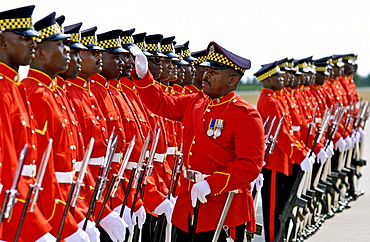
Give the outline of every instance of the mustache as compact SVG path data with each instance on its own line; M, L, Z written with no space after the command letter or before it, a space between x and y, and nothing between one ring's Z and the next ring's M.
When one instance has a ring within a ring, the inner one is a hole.
M204 78L203 77L202 81L209 83L208 79Z
M97 65L99 65L102 61L103 60L99 58L96 62Z

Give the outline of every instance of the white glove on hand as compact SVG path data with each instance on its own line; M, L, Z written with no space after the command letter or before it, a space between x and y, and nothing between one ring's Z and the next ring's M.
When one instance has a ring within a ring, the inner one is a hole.
M255 183L256 187L256 191L260 191L263 186L263 182L264 178L262 173L260 173L257 177L251 184L253 183L253 186Z
M352 145L352 141L351 136L347 136L344 140L346 144L345 150L351 149L353 146Z
M300 165L302 170L305 172L307 172L311 170L312 168L313 163L312 162L312 157L306 157L301 163Z
M171 195L170 196L170 201L173 205L174 207L175 205L177 200L177 196L176 198Z
M343 152L344 151L346 147L346 143L343 139L342 136L335 144L335 148L338 149L339 152Z
M359 142L361 138L360 132L356 131L354 132L356 133L352 134L352 141L353 145Z
M206 200L205 196L211 193L210 187L207 181L205 180L204 180L194 184L192 188L191 193L192 206L195 207L198 199L203 203L207 202L207 198Z
M148 70L148 62L146 57L143 53L139 47L135 46L130 48L130 52L135 56L135 66L136 72L139 78L142 78L147 74Z
M52 235L49 233L44 234L43 236L36 240L36 242L55 242L56 240L56 238Z
M153 212L159 215L160 215L164 213L166 217L167 222L170 223L171 223L172 214L174 206L173 205L170 201L170 200L166 198L161 204L157 206Z
M125 238L126 229L128 226L122 218L121 219L118 212L112 211L112 212L102 219L100 222L101 227L106 231L112 240L113 241L117 241L122 242L126 239Z
M78 230L74 233L66 238L64 238L64 241L67 242L89 242L90 240L88 235L85 231L80 228L78 228Z
M100 242L100 233L97 227L96 226L95 222L88 220L85 232L88 234L90 241L91 242ZM86 218L79 223L78 222L78 227L82 229L85 222Z
M366 133L362 128L359 129L360 137L360 141L363 141L365 137Z
M133 234L134 228L134 226L136 223L135 215L131 216L131 209L126 206L125 206L123 215L123 219L128 226L129 233L132 234ZM120 214L122 206L121 204L112 210L116 212L119 214Z
M143 228L143 224L145 223L146 219L146 212L144 207L143 205L135 212L134 213L138 220L138 228L141 229ZM135 220L135 225L136 223L136 218Z
M331 158L334 154L334 145L332 141L330 141L330 142L326 149L326 152L328 156L328 158Z
M317 159L319 163L320 162L322 164L324 164L329 157L325 150L325 148L322 148L317 155Z

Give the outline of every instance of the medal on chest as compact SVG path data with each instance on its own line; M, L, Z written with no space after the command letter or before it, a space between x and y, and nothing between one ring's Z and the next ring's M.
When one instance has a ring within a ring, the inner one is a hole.
M211 119L209 124L207 132L206 131L207 136L212 137L216 139L217 137L221 136L224 123L224 120L220 119Z

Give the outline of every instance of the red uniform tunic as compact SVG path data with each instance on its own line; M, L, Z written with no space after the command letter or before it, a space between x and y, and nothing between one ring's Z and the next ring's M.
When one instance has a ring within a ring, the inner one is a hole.
M292 170L290 159L292 162L300 164L304 159L306 157L307 153L305 149L301 144L301 142L296 139L293 134L290 130L289 119L289 110L284 106L280 102L275 92L267 88L263 88L258 101L257 105L257 109L261 115L263 120L265 120L269 117L272 118L276 116L277 122L284 114L284 125L282 125L275 148L273 153L269 155L266 161L265 168L281 172L287 176L291 174ZM272 132L273 134L275 131L275 127Z
M185 85L184 88L185 93L183 94L189 94L196 93L200 91L198 88L193 85Z
M38 159L37 164L39 167L43 152L46 148L50 138L53 139L53 150L48 164L43 183L44 190L40 193L40 197L38 203L44 215L49 221L53 228L51 232L55 237L57 235L64 208L63 201L65 202L66 198L63 192L67 192L63 183L63 190L56 179L55 172L72 172L72 155L74 148L70 145L69 132L70 132L68 119L63 115L54 96L56 88L56 80L51 79L48 75L40 71L31 68L26 79L22 81L25 86L27 95L32 107L37 125L36 134L37 132L38 154ZM67 237L72 234L77 230L77 223L70 213L68 213L65 222L62 238Z
M20 152L24 145L28 143L28 153L24 164L28 165L36 163L37 156L36 147L36 137L34 133L34 123L31 116L31 111L24 92L24 88L19 79L18 73L3 63L0 63L0 124L2 124L0 130L0 182L2 186L0 201L3 202L5 191L11 188L12 183ZM33 212L28 212L24 222L28 226L23 226L19 241L34 241L42 236L51 230L51 227L38 208ZM23 202L17 202L14 207L12 212L12 216L10 220L4 219L0 229L0 239L8 241L13 241L23 207ZM29 188L29 184L34 183L34 178L22 176L18 186L18 191L20 194L16 197L24 200L27 194Z
M70 99L72 102L77 116L84 141L85 146L89 143L91 138L94 137L95 141L94 148L91 155L91 158L96 158L101 160L104 155L105 157L108 140L108 136L107 127L104 118L94 94L89 89L89 84L83 79L79 77L73 80L66 80L66 87L69 93ZM108 206L112 209L122 204L123 198L120 189L118 189L119 193L115 198L110 200L111 202ZM92 176L95 182L98 176L100 165L92 164L89 161L89 166ZM103 217L107 215L112 210L108 209L104 209ZM117 172L117 163L112 165L113 172ZM101 207L101 200L97 205L96 211L99 211ZM113 175L111 171L109 175Z
M137 162L141 151L144 140L149 132L153 133L150 121L147 114L148 110L145 109L139 98L134 90L134 83L130 80L126 78L120 78L120 89L117 90L128 108L131 112L132 118L128 118L132 121L133 129L139 134L136 134L139 144L135 148L132 155L132 161ZM144 197L144 204L148 211L151 212L165 199L168 189L161 175L165 172L163 160L166 157L157 155L156 161L153 162L154 168L150 183L146 187L146 193ZM162 123L158 123L161 125L161 134L156 151L157 154L164 154L166 147L164 143L165 138L164 136L165 132ZM129 176L131 172L127 171L127 175ZM114 94L114 87L111 94ZM119 84L114 81L112 83ZM161 162L158 161L162 158Z
M211 193L207 198L207 203L200 205L197 228L197 232L215 230L218 221L227 196L227 192L238 188L240 192L235 195L224 224L234 227L249 221L254 221L254 215L253 200L250 193L250 182L256 178L261 170L262 166L264 143L262 121L257 111L232 92L219 99L212 100L202 92L198 94L178 96L167 96L154 83L152 76L149 72L141 81L133 74L138 91L143 101L149 109L158 114L177 121L183 122L184 127L184 167L198 171L209 176L205 178L210 185ZM184 231L188 231L188 216L193 210L191 203L190 191L193 183L182 176L180 191L173 213L172 223ZM222 134L215 139L206 135L207 129L212 119L224 120ZM253 230L254 223L252 223L249 231ZM245 134L248 129L248 135Z

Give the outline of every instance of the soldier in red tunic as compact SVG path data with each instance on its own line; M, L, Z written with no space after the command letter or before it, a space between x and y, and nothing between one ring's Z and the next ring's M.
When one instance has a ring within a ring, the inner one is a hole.
M245 226L248 222L247 230L253 232L255 224L253 201L250 192L250 184L258 175L262 167L264 139L263 134L262 120L257 111L234 93L240 79L245 70L250 68L250 61L228 51L212 41L207 48L208 54L207 60L203 64L206 70L202 84L202 92L190 95L174 96L165 95L147 70L147 64L145 56L139 52L132 53L136 56L135 64L136 72L132 74L139 93L145 105L154 112L170 119L182 122L184 126L184 144L183 151L185 173L181 176L181 185L179 195L174 210L172 222L179 230L176 241L188 241L190 236L188 227L193 210L199 199L199 213L194 241L210 241L213 236L229 191L237 190L224 223L231 228L237 228L236 241L243 241ZM225 239L225 232L220 236Z
M36 43L31 38L40 35L33 27L31 18L35 5L5 11L0 13L0 123L2 124L0 138L0 203L3 203L5 191L10 189L12 183L20 152L24 145L28 143L28 151L19 183L18 188L17 202L14 205L10 219L3 219L0 229L0 239L8 241L14 240L25 198L29 189L28 185L34 183L35 169L37 154L36 146L35 125L32 111L24 91L24 87L19 80L18 71L19 66L24 65L29 65L31 61L35 56ZM47 220L36 206L37 209L33 212L27 212L24 223L28 225L23 227L19 239L22 241L55 241L55 239L50 233L51 227Z
M48 164L44 179L45 188L40 194L40 199L38 203L45 216L49 218L49 222L53 228L51 233L56 236L59 228L64 208L63 202L67 199L65 192L73 178L73 156L75 149L69 138L71 132L69 123L67 118L59 107L55 95L57 84L56 78L57 74L66 71L70 62L69 51L69 47L65 46L63 42L71 36L62 34L59 26L55 21L55 11L47 16L35 23L35 29L41 34L38 38L39 43L36 49L35 59L31 62L29 72L27 78L22 81L26 88L26 92L34 112L37 125L36 133L39 150L41 151L45 150L49 139L53 138L53 151ZM82 241L88 239L86 232L79 228L73 216L68 212L65 222L64 228L61 238L67 241ZM39 152L37 163L40 164L42 152Z

